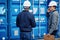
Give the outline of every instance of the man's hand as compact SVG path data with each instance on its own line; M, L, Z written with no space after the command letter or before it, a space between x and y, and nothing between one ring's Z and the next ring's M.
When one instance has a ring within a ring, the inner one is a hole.
M48 13L51 12L49 7L47 11Z

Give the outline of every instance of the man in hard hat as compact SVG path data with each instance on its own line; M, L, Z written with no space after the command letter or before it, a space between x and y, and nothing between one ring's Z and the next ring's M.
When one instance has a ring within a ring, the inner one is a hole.
M20 40L32 40L31 34L32 28L34 28L36 26L35 19L33 14L29 12L29 9L31 5L31 4L28 0L23 3L24 10L18 14L16 21L17 28L18 26L20 29Z
M47 17L49 18L48 21L48 28L49 32L48 35L52 34L50 35L56 35L56 34L58 30L58 23L59 15L57 9L56 11L57 3L58 2L52 1L51 1L48 6L49 6L48 11L47 15L48 13Z

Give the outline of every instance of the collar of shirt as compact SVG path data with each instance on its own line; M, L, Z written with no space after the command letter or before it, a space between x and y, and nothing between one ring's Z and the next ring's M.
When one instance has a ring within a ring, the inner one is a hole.
M23 10L23 12L30 12L27 10Z

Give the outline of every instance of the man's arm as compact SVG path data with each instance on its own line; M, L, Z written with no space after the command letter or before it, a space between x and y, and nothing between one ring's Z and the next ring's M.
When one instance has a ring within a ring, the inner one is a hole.
M48 19L50 15L49 16L49 12L48 13L47 11L46 16Z
M17 15L16 22L16 26L19 27L19 15Z
M49 16L50 11L51 13L50 8L48 8L46 15L48 19L50 15Z
M35 27L36 25L35 19L33 13L30 17L30 23L32 27Z

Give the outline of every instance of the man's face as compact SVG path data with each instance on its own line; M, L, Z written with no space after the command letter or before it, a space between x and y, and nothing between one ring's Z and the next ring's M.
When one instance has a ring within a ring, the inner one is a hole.
M49 6L50 10L51 11L52 11L54 7L53 6Z

